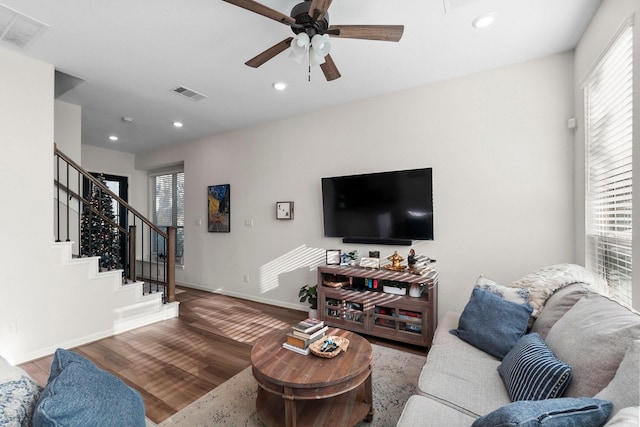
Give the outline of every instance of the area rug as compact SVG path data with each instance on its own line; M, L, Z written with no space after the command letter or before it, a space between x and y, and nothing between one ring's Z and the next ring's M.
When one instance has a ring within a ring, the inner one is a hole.
M255 402L257 394L257 384L249 367L158 425L161 427L174 426L191 427L221 426L238 427L263 427L255 410ZM362 422L357 426L388 427L395 426L408 397L416 393L418 377L426 357L378 345L372 344L373 352L372 364L373 378L374 418L371 423Z

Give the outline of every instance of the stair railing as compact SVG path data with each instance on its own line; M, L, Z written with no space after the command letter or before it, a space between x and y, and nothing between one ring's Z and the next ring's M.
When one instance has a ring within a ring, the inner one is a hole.
M87 256L86 250L82 246L82 214L88 211L100 218L105 226L117 231L120 241L124 246L124 257L121 261L124 281L143 281L150 291L155 286L156 291L163 288L163 303L175 301L176 227L169 227L164 231L149 220L112 191L104 184L62 152L54 145L54 159L55 233L56 241L74 242L73 255L79 257ZM128 226L124 227L92 206L91 201L83 196L83 187L86 182L97 187L112 200L119 204L119 215L124 215Z

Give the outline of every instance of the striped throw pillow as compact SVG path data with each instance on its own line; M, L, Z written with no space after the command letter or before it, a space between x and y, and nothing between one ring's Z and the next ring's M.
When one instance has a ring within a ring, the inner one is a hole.
M533 333L522 336L504 359L498 369L512 401L531 400L540 400L561 397L568 386L571 376L571 367L557 359L537 333Z

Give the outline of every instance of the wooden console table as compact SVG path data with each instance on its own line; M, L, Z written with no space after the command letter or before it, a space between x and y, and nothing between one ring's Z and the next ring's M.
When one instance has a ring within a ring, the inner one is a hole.
M421 275L387 270L383 268L371 270L357 267L337 266L323 266L318 268L318 317L328 325L357 332L426 347L430 347L437 324L438 309L437 302L438 274L434 271ZM417 286L423 289L419 297L381 292L385 284L402 284L406 287ZM337 277L352 284L351 289L343 288L334 288L326 285L325 281L335 281ZM378 286L373 290L362 286L369 280Z
M259 385L256 408L261 420L268 426L282 426L284 417L286 427L314 425L315 426L354 426L363 420L371 421L373 417L372 382L371 373L372 348L367 340L351 332L333 328L327 331L326 336L336 335L347 338L350 342L348 350L330 359L318 357L311 354L305 356L283 348L287 331L279 331L264 336L253 346L251 357L253 374Z

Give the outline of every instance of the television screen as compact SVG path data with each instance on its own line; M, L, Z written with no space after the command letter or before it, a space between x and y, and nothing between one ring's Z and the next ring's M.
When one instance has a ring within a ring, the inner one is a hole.
M433 240L433 209L432 186L432 168L417 169L346 176L322 178L322 185L324 228L324 237L335 237L356 238L353 242L357 242L357 238L361 238L366 244L368 239L380 240L389 239L420 240Z

